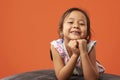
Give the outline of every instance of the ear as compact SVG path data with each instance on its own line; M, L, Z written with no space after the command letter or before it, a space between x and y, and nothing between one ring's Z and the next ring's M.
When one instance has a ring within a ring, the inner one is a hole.
M63 38L64 36L62 31L60 31L60 37Z

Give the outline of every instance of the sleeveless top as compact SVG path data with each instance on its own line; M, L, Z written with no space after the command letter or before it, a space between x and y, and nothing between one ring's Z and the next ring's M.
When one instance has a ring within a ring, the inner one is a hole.
M64 62L64 64L68 64L66 63L68 62L70 58L68 54L67 50L64 43L63 39L56 39L58 40L53 40L51 43L51 45L55 46L54 47L58 52L58 53L62 58ZM80 57L79 57L76 63L76 65L73 71L73 74L76 75L82 75L83 73L81 66L80 62L81 63ZM96 60L96 65L99 72L99 73L103 73L105 70L105 68L97 61ZM89 53L92 49L93 47L96 43L96 41L90 41L87 46L88 50L88 55Z

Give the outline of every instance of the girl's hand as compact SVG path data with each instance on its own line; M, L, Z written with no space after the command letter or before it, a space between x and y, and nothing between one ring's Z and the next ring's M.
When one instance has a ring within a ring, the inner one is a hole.
M80 52L79 51L78 44L77 40L70 40L68 44L68 47L71 49L72 53L78 56Z
M79 50L80 54L82 53L86 53L87 51L87 40L83 39L79 39L79 40L76 41L79 43L79 47L78 45L80 52Z

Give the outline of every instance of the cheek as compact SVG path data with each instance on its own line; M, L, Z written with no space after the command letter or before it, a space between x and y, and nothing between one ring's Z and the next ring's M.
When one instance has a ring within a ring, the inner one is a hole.
M63 26L63 34L66 34L66 30L67 30L65 26Z
M82 32L84 34L82 34L85 38L87 35L87 29L83 29Z
M63 28L63 32L66 32L70 30L70 27L66 25L64 25Z
M87 32L85 30L83 33L84 38L85 37L87 36Z

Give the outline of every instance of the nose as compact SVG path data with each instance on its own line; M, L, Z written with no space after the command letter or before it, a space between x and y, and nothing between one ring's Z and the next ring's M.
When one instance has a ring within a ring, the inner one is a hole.
M74 23L73 26L73 28L79 28L79 24L78 23Z

